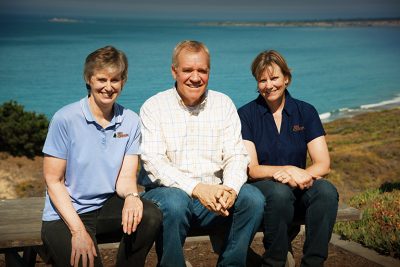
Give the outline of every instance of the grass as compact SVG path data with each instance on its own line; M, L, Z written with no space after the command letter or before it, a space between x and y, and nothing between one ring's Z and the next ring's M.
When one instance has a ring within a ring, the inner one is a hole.
M397 183L400 179L400 108L376 112L369 112L350 118L342 119L325 124L324 126L327 133L327 141L331 158L331 167L332 171L328 177L338 188L340 193L341 201L346 203L356 194L371 188L378 188L383 184L387 182Z

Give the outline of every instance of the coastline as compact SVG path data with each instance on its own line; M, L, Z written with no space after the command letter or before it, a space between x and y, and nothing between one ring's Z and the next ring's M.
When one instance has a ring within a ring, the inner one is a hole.
M346 20L342 19L334 20L317 20L285 21L264 21L266 22L256 21L253 22L249 21L243 21L241 22L237 21L205 22L201 22L196 25L203 26L222 26L245 27L385 27L389 26L392 27L396 27L400 26L400 18L389 18L387 19L352 19Z
M359 114L370 112L386 110L400 107L400 94L395 97L391 99L382 101L377 103L366 104L356 107L346 108L342 108L332 111L319 114L320 118L323 123L326 123L338 120L344 118L349 118L355 116Z

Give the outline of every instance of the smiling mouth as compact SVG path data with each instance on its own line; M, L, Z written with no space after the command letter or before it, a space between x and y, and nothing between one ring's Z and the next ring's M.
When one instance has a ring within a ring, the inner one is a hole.
M116 93L101 93L101 94L103 97L112 98L112 96Z
M201 87L203 85L201 84L192 84L188 85L185 86L188 86L190 88L196 89Z
M262 94L264 96L268 95L272 93L278 92L280 89L272 89L270 90L268 89L264 91L260 94Z

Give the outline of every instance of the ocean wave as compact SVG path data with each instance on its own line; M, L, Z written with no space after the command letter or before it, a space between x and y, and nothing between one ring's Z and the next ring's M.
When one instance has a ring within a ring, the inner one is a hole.
M55 17L50 19L47 21L54 23L79 23L80 21L75 19L63 18Z
M400 104L400 96L398 96L393 99L379 102L377 103L363 105L362 104L360 108L363 109L370 109L377 108L385 106L389 106L396 105Z
M327 120L330 116L331 118L331 112L327 112L325 113L319 114L320 119L323 120Z
M354 107L350 108L346 107L338 109L332 111L319 114L319 116L322 122L327 122L342 118L346 118L354 116L361 113L378 110L382 110L400 106L400 95L399 95L392 99L383 101L376 103L362 105L358 107Z

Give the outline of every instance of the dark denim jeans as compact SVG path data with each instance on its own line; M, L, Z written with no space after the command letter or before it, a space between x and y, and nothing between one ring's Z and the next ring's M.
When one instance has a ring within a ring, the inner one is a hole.
M336 217L338 205L338 194L336 188L329 182L323 179L315 180L312 187L306 190L292 189L288 185L270 180L265 180L251 183L256 187L264 194L266 201L264 213L264 246L266 251L263 256L263 266L285 266L286 259L290 241L288 234L293 219L299 217L305 219L306 235L303 251L303 257L301 262L301 266L322 266L328 255L328 247Z
M229 211L231 216L226 217L220 216L204 207L198 200L191 197L185 192L177 188L161 187L154 188L147 191L143 194L143 198L151 200L160 208L163 213L163 221L162 232L156 242L156 249L159 261L158 266L167 267L185 267L185 261L183 251L183 246L190 227L201 228L223 227L226 232L218 261L217 266L246 266L246 258L247 250L262 221L265 200L260 191L250 185L245 184L241 189L234 205Z
M162 215L159 209L151 202L146 200L142 200L144 208L143 213L143 218L136 231L132 235L123 234L121 223L122 208L125 201L114 194L104 205L101 209L79 215L87 230L91 236L95 244L98 257L95 257L95 267L103 266L101 260L97 244L96 237L102 238L111 242L120 242L117 259L117 266L144 266L147 254L156 238L160 228L162 219ZM70 266L71 246L71 233L64 221L60 220L54 221L42 221L42 239L51 263L55 266L65 267Z

